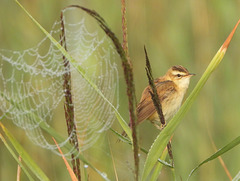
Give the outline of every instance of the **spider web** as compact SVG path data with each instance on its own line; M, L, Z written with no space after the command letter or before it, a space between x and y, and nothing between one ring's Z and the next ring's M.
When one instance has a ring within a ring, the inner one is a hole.
M64 80L63 75L67 73L71 73L71 84L73 104L68 106L74 106L74 118L80 150L83 151L89 148L98 140L99 136L111 126L115 118L115 114L109 105L89 84L79 73L74 67L65 68L62 53L46 37L34 47L22 51L0 50L0 110L2 113L0 118L4 117L13 121L13 123L24 130L33 143L45 148L55 151L57 147L50 140L49 135L42 130L39 125L43 121L57 129L60 134L66 137L65 141L58 144L63 147L69 140L72 136L67 136L67 128L61 129L59 125L66 124L64 110L65 93L68 91L63 89ZM117 54L110 40L100 28L94 19L76 9L67 9L63 11L63 17L65 36L58 40L62 31L60 19L55 22L50 33L60 43L65 37L65 43L69 54L83 67L86 74L109 101L117 108L118 106L118 73L116 61Z

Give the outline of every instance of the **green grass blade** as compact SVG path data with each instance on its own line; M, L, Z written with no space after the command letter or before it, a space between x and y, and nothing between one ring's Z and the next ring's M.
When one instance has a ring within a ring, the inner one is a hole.
M145 181L152 170L157 161L157 160L161 155L168 142L170 138L173 134L175 130L180 123L183 117L190 108L193 103L197 97L199 93L212 73L217 67L221 61L224 56L228 46L235 31L237 27L240 22L240 19L224 43L220 48L210 63L200 79L192 92L180 109L177 113L169 123L160 133L155 140L151 147L146 160L145 163L142 176L142 180Z
M118 121L122 127L123 129L126 133L130 139L131 143L132 141L132 132L129 126L128 125L123 119L120 114L115 113L118 120Z
M28 167L39 179L44 181L48 181L50 180L41 169L33 160L29 155L24 149L21 145L13 136L7 129L7 128L4 127L2 123L0 123L0 125L3 131L11 143L18 153L22 158L25 163Z
M23 162L20 162L17 156L14 152L10 146L1 134L0 133L0 138L3 142L5 146L8 150L14 159L17 161L18 165L20 165L20 166L30 181L34 181L34 180L30 174L27 170L22 163Z
M162 169L163 165L162 163L158 162L156 165L156 166L151 177L150 181L156 181L157 180L160 173ZM166 148L160 158L161 160L165 160L168 153L167 149Z
M14 0L29 17L38 27L61 52L66 58L81 75L98 94L107 102L114 111L116 116L117 116L117 119L121 121L120 123L121 127L123 125L127 125L126 121L124 121L124 120L118 111L114 106L104 95L98 88L88 77L85 72L84 68L80 66L76 60L69 54L68 53L58 42L34 19L31 15L18 1L19 0ZM128 134L129 137L131 137L131 134L129 134L129 131L126 126L123 126L124 131ZM123 123L124 122L126 123Z
M228 151L232 149L239 144L240 144L240 136L238 137L232 141L222 148L218 150L218 151L208 158L202 162L196 167L193 169L189 175L188 180L192 175L199 167L208 162L215 159L220 156L227 152Z
M240 179L240 170L237 175L234 177L232 181L239 181Z

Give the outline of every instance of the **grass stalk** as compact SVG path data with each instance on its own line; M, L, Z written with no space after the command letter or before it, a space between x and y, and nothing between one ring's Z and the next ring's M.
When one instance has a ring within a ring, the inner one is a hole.
M146 68L145 68L147 75L149 83L149 87L150 86L152 91L149 91L150 94L152 98L152 100L154 104L154 105L159 117L159 119L161 122L162 126L165 126L166 122L165 124L165 119L162 111L162 107L159 99L159 94L158 96L157 90L155 85L153 76L152 75L152 71L150 63L147 52L145 45L144 48L146 63Z
M239 136L233 140L229 143L220 149L212 155L206 159L193 169L189 175L188 180L190 179L190 178L197 169L204 164L217 158L227 152L232 149L236 146L240 144L240 136Z
M65 117L67 125L68 136L72 137L69 140L71 144L75 147L78 152L79 150L79 146L77 134L76 125L74 119L74 105L72 99L72 94L71 85L72 87L71 79L70 64L69 62L63 54L63 59L65 72L63 76L63 82L64 80L63 87L63 91L65 95L64 109L65 111ZM80 162L79 158L75 158L74 154L71 154L72 160L71 160L73 168L73 170L79 181L81 181ZM66 42L65 29L63 18L63 13L61 13L61 23L62 33L60 36L61 46L65 48L66 52L67 50L67 46Z
M152 71L150 63L147 52L145 45L144 47L145 56L146 62L146 71L149 83L150 88L151 86L151 91L149 91L150 94L156 110L157 110L158 116L160 121L162 125L163 130L166 124L164 116L162 110L162 108L157 91L154 81L154 79L152 75ZM172 166L174 165L173 158L173 156L171 142L170 140L167 145L167 148L169 156L172 162ZM159 168L161 168L160 166Z
M121 0L122 23L123 41L122 46L128 61L126 62L122 62L122 64L124 71L125 78L127 85L127 92L129 104L130 122L130 126L132 129L133 148L135 168L135 180L138 181L139 173L139 155L138 157L139 148L137 134L135 110L136 105L135 88L133 79L133 75L132 64L129 55L128 47L127 28L126 9L126 2L125 0Z

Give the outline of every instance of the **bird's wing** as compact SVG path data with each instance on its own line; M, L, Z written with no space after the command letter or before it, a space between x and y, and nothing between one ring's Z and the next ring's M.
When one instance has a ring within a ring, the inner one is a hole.
M156 110L152 100L151 94L148 92L152 90L151 89L149 86L146 88L145 88L142 94L142 98L141 98L140 102L137 107L137 123L139 123L145 120L151 116ZM168 81L161 82L155 83L160 101L161 102L165 99L172 93L176 90L175 85L173 82L168 80ZM161 91L164 90L166 91Z

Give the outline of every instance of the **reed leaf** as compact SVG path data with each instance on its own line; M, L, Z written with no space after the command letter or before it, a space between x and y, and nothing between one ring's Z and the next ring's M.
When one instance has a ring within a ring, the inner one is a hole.
M158 177L161 172L163 165L163 163L162 165L159 161L156 165L152 175L150 179L150 181L154 181L158 179ZM168 151L167 150L166 148L163 152L163 153L160 158L161 160L165 160L167 156Z
M7 142L3 136L3 135L0 134L0 138L3 142L5 146L8 150L12 156L17 162L18 164L22 169L30 181L34 181L34 180L28 171L22 163L18 158L18 157L15 153L13 149L11 147ZM0 125L2 124L0 121Z
M208 158L206 159L202 162L196 167L193 169L189 175L188 180L197 169L204 164L217 158L227 152L232 149L236 146L240 144L240 136L238 137L226 145L222 148L220 149L215 153Z
M21 145L8 130L0 121L0 125L3 131L15 149L21 157L24 162L28 167L36 176L39 180L48 181L50 180L45 174L42 170L34 161ZM10 153L12 152L9 149ZM14 155L11 156L15 157ZM24 168L23 170L25 170ZM29 175L28 173L27 175Z

